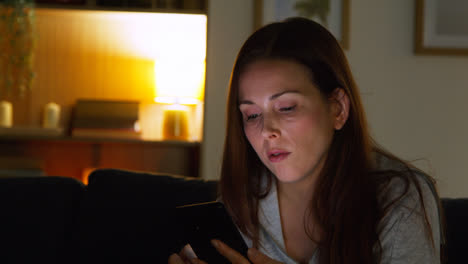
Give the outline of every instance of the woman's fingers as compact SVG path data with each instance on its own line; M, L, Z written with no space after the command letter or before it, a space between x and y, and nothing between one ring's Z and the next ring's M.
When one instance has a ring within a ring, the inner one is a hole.
M281 262L276 261L270 258L256 249L254 248L249 248L248 252L248 256L252 263L257 264L281 264Z
M175 254L173 254L169 257L168 262L170 264L185 264L181 257L177 254L173 253Z
M212 240L213 245L218 251L221 254L234 264L250 264L249 260L248 260L238 252L228 246L222 242L218 240ZM281 264L281 262L276 261L270 258L256 249L251 247L248 251L248 256L251 262L255 264Z
M236 264L250 264L250 262L246 259L238 252L228 246L222 242L218 240L212 240L212 245L216 248L219 253L228 259L231 263Z
M197 258L193 259L191 259L190 262L190 264L207 264L207 263Z
M179 253L182 258L186 263L187 261L192 259L197 258L197 256L192 248L190 244L188 244L184 246L180 253Z
M168 264L207 264L207 263L197 258L185 259L184 259L180 256L179 255L174 253L169 257Z
M190 264L194 262L192 260L197 258L197 257L191 246L188 244L178 253L180 254L175 254L175 253L170 256L168 262L170 264Z
M231 263L236 264L250 264L249 260L248 260L238 252L228 246L222 242L218 240L211 240L213 246L217 249L219 253L228 259ZM184 248L181 252L181 257L177 254L172 254L169 259L169 264L184 264L188 263L193 264L207 264L207 263L195 257L191 254L193 251L190 246ZM248 257L252 263L257 264L281 264L281 262L276 261L270 258L254 248L250 248L248 251ZM188 259L186 255L191 255Z

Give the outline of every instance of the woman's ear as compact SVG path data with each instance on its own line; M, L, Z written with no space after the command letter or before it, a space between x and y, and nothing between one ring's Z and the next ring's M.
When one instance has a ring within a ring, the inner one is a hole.
M334 126L335 130L340 130L345 124L347 120L349 115L350 101L348 96L344 89L340 88L336 88L332 93L331 97L330 98L331 101Z

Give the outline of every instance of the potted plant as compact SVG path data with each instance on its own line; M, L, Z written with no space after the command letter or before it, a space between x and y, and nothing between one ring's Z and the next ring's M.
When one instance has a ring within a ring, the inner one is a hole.
M14 95L18 95L22 96L31 88L34 75L33 66L34 40L34 8L32 0L0 0L0 93L0 97L4 97Z

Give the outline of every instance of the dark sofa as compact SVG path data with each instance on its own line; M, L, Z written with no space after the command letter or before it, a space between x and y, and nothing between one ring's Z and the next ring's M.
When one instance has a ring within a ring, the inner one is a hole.
M75 179L64 177L6 178L0 179L0 263L153 263L167 263L168 255L178 249L178 229L173 227L172 208L179 205L215 200L216 194L216 182L177 176L152 174L111 169L94 171L89 178L89 184L85 186Z
M93 171L89 178L89 184L85 186L70 177L0 178L0 263L167 263L167 256L177 250L180 246L178 229L175 224L177 219L173 217L173 208L179 205L215 200L216 196L216 182L177 176L107 169ZM447 251L448 264L468 263L466 255L468 251L468 199L444 199L443 204L447 221L448 245ZM189 222L190 218L181 220Z

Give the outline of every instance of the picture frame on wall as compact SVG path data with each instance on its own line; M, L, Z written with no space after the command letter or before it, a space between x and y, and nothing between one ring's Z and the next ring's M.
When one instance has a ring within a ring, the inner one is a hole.
M468 55L468 1L464 0L416 0L415 11L415 54L438 55Z
M339 41L342 48L349 49L350 7L350 0L254 0L254 28L255 30L266 24L283 20L287 18L296 16L309 18L325 26L335 37Z

